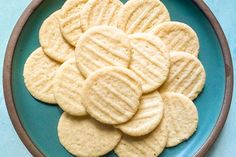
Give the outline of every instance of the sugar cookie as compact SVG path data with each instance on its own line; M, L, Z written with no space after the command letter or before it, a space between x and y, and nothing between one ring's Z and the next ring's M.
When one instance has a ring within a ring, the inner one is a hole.
M204 87L206 76L204 68L199 60L195 57L194 56L187 53L181 52L171 52L170 55L170 59L171 63L169 75L167 80L160 89L160 92L174 92L183 94L190 98L192 100L193 100L197 97Z
M87 4L84 7L81 12L81 21L84 32L85 31L94 26L103 25L113 26L116 27L117 25L118 14L121 9L123 6L123 4L119 1L121 0L89 0Z
M90 29L83 34L77 44L75 52L78 66L83 75L86 77L91 73L101 68L109 66L115 66L128 67L128 66L130 62L131 55L130 48L130 44L128 36L122 31L116 28L108 26L98 26Z
M154 29L153 28L152 33L160 37L163 41L169 48L172 51L184 51L189 53L195 56L198 56L199 50L199 42L198 37L194 30L186 24L178 22L166 22L159 25Z
M131 42L131 46L133 53L131 61L129 68L137 74L141 80L143 93L148 93L155 90L156 89L162 85L167 78L169 70L170 63L169 58L169 52L167 48L163 42L157 37L156 36L142 33L136 33L138 34L130 35Z
M39 100L50 104L54 104L56 103L53 92L53 80L56 72L60 65L60 64L54 61L44 54L42 48L38 48L30 55L26 62L24 66L24 73L23 71L24 81L26 86L32 96Z
M168 123L166 123L169 134L168 135L167 147L173 147L186 140L195 132L198 124L198 112L194 104L190 99L185 96L181 94L173 93L164 93L161 95L162 97L165 105L164 106L165 110L164 117L167 122Z
M119 16L118 28L119 28L125 31L126 33L131 34L141 32L148 32L150 31L157 25L164 22L170 21L170 17L168 11L161 1L159 0L129 0L124 6Z
M139 80L133 72L125 68L115 67L108 67L97 71L92 74L87 78L83 87L82 98L83 103L88 113L97 120L103 123L110 124L120 124L125 122L132 118L138 109L140 102L140 98L142 94L141 86Z
M160 122L162 123L151 133L147 135L139 137L123 136L120 142L114 150L116 154L120 157L156 157L161 154L161 153L164 149L166 145L168 135L168 131L166 128L165 122L164 119Z
M86 156L88 157L101 156L109 152L117 145L120 140L121 136L121 133L116 129L111 126L105 125L98 122L91 118L87 117L75 117L70 115L66 113L63 113L59 121L58 128L58 133L59 139L62 145L71 153L76 156Z
M133 136L142 136L147 134L154 130L160 122L163 116L164 109L164 105L161 97L159 94L159 92L155 91L155 92L141 96L141 103L139 107L138 111L132 119L125 123L115 126L118 128L123 132L128 135Z
M60 12L61 11L56 11L56 12L49 16L43 23L40 29L39 36L40 43L43 50L49 57L57 61L62 63L68 59L72 57L74 57L74 47L73 47L68 43L66 41L63 37L61 33L59 23L57 17L59 16Z
M81 35L83 33L81 23L81 18L80 13L82 9L87 2L89 0L67 0L63 6L62 6L61 10L60 19L59 17L61 31L66 40L72 45L75 46Z
M82 106L81 93L82 87L85 80L76 66L75 60L76 59L72 58L61 65L60 67L57 71L54 81L54 86L53 84L54 90L54 95L57 102L60 107L66 112L72 115L78 116L85 115L86 115L86 111L83 105Z

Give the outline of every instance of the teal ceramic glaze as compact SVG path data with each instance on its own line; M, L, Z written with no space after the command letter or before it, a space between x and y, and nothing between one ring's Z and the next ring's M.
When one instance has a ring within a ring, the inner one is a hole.
M183 22L191 26L197 33L199 37L201 48L199 57L205 68L207 76L205 88L198 98L195 101L199 114L199 124L197 132L187 141L181 144L176 147L167 149L162 153L161 157L186 157L194 155L206 141L215 125L221 110L225 87L225 71L224 62L219 42L212 27L204 15L191 0L163 0L170 13L173 20ZM58 157L68 157L72 156L60 145L57 135L57 123L62 111L59 107L44 104L34 99L30 94L25 87L22 74L24 65L27 58L39 45L38 34L40 26L46 17L61 7L64 1L65 0L45 0L33 13L30 17L23 30L18 41L15 51L13 62L12 76L13 92L14 101L16 106L17 112L24 127L27 133L33 142L37 147L45 156ZM110 153L106 156L115 157L114 153Z

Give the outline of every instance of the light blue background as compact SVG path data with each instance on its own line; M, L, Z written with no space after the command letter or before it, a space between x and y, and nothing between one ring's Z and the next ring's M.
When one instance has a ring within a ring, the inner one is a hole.
M3 96L2 86L0 86L1 89L0 94L0 152L0 156L9 157L31 157L30 153L27 150L20 140L15 131L10 121L6 108ZM22 13L25 8L32 0L0 0L0 57L0 70L2 70L4 56L7 43L13 28L17 20ZM236 26L235 28L236 20L236 0L204 0L212 10L221 24L227 37L230 47L234 63L234 67L236 67ZM223 130L219 138L208 154L207 157L234 157L236 154L236 109L235 111L236 103L236 93L235 91L230 112L227 121ZM2 83L2 76L0 76L0 80ZM236 89L236 85L234 85L234 89Z

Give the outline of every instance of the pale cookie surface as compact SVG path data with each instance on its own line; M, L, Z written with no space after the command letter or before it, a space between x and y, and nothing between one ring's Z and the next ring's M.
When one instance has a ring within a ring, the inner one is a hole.
M59 16L60 12L61 11L56 11L56 12L49 16L43 23L40 29L39 36L40 43L43 50L48 56L57 61L62 63L68 59L72 57L74 57L74 47L71 46L63 37L60 30L59 22L57 18Z
M115 66L128 67L128 66L130 62L131 55L130 48L130 44L128 36L122 31L113 27L107 26L98 26L90 29L83 34L77 44L75 52L78 66L83 75L86 77L91 73L101 68L109 66Z
M61 13L59 19L61 31L66 40L72 45L75 46L81 35L83 33L81 23L81 19L80 12L88 0L67 0L61 9Z
M163 119L161 122L155 130L151 133L147 135L139 137L123 136L120 142L114 150L116 154L120 157L157 157L164 149L166 145L168 135L168 131L166 128L165 122Z
M24 81L26 86L32 96L41 101L44 102L51 104L55 104L56 102L55 97L54 99L53 84L53 80L56 72L60 66L60 64L54 61L44 54L42 48L38 48L30 55L26 62L24 66L24 73L23 71Z
M195 57L194 56L187 53L181 52L171 52L170 55L170 59L171 63L170 70L168 78L161 88L160 87L160 92L172 92L184 94L192 100L194 100L199 94L202 90L204 86L206 78L206 76L204 68L199 60Z
M138 111L133 118L126 123L119 125L115 126L118 128L123 132L131 136L142 136L147 134L154 130L160 122L163 116L164 109L164 105L161 97L159 93L160 92L155 91L155 92L148 94L142 96L141 99L140 105Z
M84 7L81 12L81 21L84 32L85 31L94 26L103 25L107 25L116 27L117 26L118 14L123 6L123 4L119 1L121 0L89 0L87 4Z
M85 80L76 66L75 60L76 59L72 58L61 65L56 74L53 87L54 88L54 92L55 98L59 106L66 112L72 115L79 116L86 115L86 111L82 103L81 97L82 87Z
M156 89L162 85L167 78L169 71L170 62L169 59L169 52L167 48L163 42L157 37L153 35L148 34L136 33L138 34L130 35L131 45L131 46L133 53L131 61L129 68L137 74L141 80L143 93L148 93L155 90Z
M83 89L82 95L82 99L88 113L97 120L103 123L110 124L120 124L125 122L132 118L137 111L140 103L140 98L142 94L141 86L139 80L133 72L129 70L124 68L114 67L109 67L97 71L90 75L86 80Z
M164 103L165 112L164 113L164 117L167 122L168 123L166 123L169 134L168 135L167 147L172 147L177 145L186 140L196 131L198 123L198 112L195 105L190 99L185 96L181 94L173 93L164 93L160 96L162 96Z
M153 30L152 29L152 33L160 37L163 41L168 47L171 51L184 51L189 53L195 56L198 56L199 50L199 42L198 37L194 30L189 26L183 23L177 22L167 22L159 25Z
M97 156L101 156L109 152L117 145L121 138L121 133L116 129L111 126L106 125L102 124L91 118L87 117L75 117L70 115L66 113L63 113L59 121L58 128L58 133L59 139L62 145L71 153L76 156L91 157Z
M150 32L157 25L164 22L170 21L170 17L168 11L161 1L157 0L129 0L124 6L119 16L118 28L119 28L125 31L126 33L131 34L139 32Z

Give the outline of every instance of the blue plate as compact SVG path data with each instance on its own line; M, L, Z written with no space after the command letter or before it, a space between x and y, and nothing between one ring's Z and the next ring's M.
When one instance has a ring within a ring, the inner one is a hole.
M10 39L6 55L4 67L4 89L5 97L10 116L17 131L23 142L34 156L70 157L71 155L62 146L59 142L57 134L57 123L62 111L59 107L45 104L34 99L30 94L25 87L22 74L25 61L34 49L40 46L38 38L39 29L43 21L52 13L60 8L63 4L65 0L34 0L26 10L17 24ZM172 157L203 156L216 139L226 119L231 100L233 79L232 72L232 64L229 49L223 33L218 23L213 15L202 0L163 0L170 13L173 20L183 22L191 26L198 34L201 48L199 57L205 68L207 76L205 88L198 98L195 101L199 114L199 124L197 132L187 141L173 148L165 149L161 156L164 157ZM112 152L105 156L112 157L116 155Z

